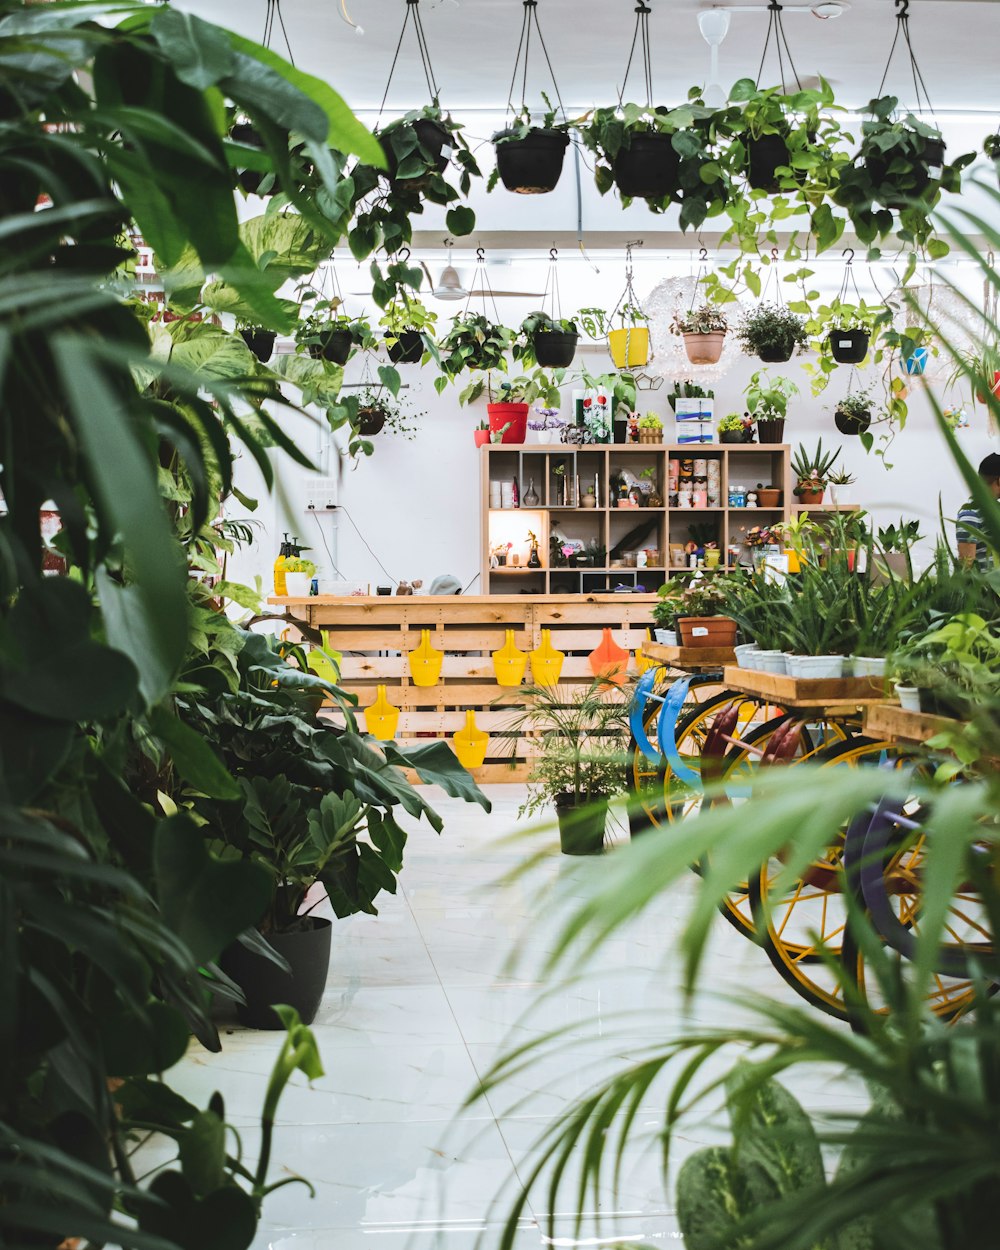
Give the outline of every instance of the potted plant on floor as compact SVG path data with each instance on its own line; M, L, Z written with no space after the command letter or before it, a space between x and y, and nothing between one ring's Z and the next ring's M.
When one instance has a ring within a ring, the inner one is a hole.
M606 835L609 799L625 792L628 732L627 703L607 691L606 684L596 680L590 687L572 689L538 686L522 692L531 706L514 716L511 731L530 728L540 734L541 751L535 762L527 800L518 812L519 820L556 807L562 853L570 855L593 855L602 853Z
M639 442L643 444L656 445L663 444L663 424L661 419L656 413L648 412L638 420Z
M433 346L437 314L429 309L417 298L402 291L399 298L389 304L379 322L385 331L384 340L390 361L394 364L419 364Z
M805 318L792 312L783 304L763 302L743 315L735 334L746 355L759 357L764 363L782 363L788 361L796 351L801 352L807 348L808 340Z
M837 429L844 435L857 436L868 430L872 420L872 408L871 385L855 393L849 393L838 401L833 415Z
M673 333L683 338L687 357L692 364L705 365L717 363L721 356L728 328L728 320L723 310L715 304L706 302L698 307L676 313L671 323Z
M276 332L258 324L244 319L237 319L236 328L249 349L260 363L265 364L270 360L273 353L276 337Z
M789 400L799 393L796 385L788 378L782 376L772 377L765 371L759 370L753 373L745 392L748 408L756 421L758 441L763 444L775 444L783 442L785 422L787 418Z
M437 782L453 795L489 806L444 741L403 749L390 742L374 745L355 730L351 705L337 688L310 673L302 650L248 634L236 659L237 677L232 687L220 672L209 690L178 697L178 709L185 722L211 744L239 788L239 799L211 798L194 789L177 792L174 800L198 816L209 848L221 861L248 860L267 870L272 885L255 933L230 949L221 964L247 997L240 1019L255 1028L280 1028L272 1004L285 1003L295 1008L306 1023L314 1018L326 981L331 931L330 921L313 915L320 897L305 897L319 884L337 918L361 912L377 915L376 898L384 890L395 892L407 834L395 817L398 806L440 831L442 820L404 776L401 768L413 767L425 782ZM345 731L316 715L326 698L332 698L350 726Z
M842 310L829 322L829 331L826 338L826 344L835 363L859 365L863 362L868 353L872 329L871 321L857 313Z
M492 191L500 180L507 190L520 194L540 194L552 192L557 185L562 171L566 149L570 141L569 122L557 122L556 111L548 96L542 93L547 109L538 125L534 123L530 110L525 105L511 122L492 136L497 166L489 178L487 189Z
M839 449L832 452L824 451L821 438L814 451L810 452L802 445L798 446L792 457L792 471L797 483L793 492L802 505L814 505L822 503L828 479L828 474L840 455Z
M749 415L734 412L725 415L720 420L718 425L719 443L750 443L753 439L753 422Z
M543 311L534 311L525 318L520 328L520 337L513 345L513 357L529 367L534 363L543 368L568 368L573 362L579 338L579 329L574 319L553 318Z

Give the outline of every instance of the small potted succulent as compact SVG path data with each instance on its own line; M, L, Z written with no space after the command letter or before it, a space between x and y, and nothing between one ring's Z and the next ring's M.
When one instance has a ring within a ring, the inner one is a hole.
M689 361L696 365L708 365L717 363L720 359L729 325L726 315L720 307L708 301L698 307L676 313L671 323L671 331L684 339L685 349Z
M748 443L753 441L753 421L748 413L741 414L733 412L721 417L718 426L719 442L724 443Z
M438 314L426 308L419 299L402 292L401 298L392 302L387 308L379 323L385 331L384 340L392 364L407 364L420 363L433 338Z
M857 436L868 430L872 420L872 409L871 386L855 393L848 393L837 402L834 414L835 425L840 433L850 436Z
M311 582L317 571L316 565L311 561L300 556L286 557L285 568L286 592L288 596L297 598L310 596Z
M756 421L758 441L763 444L777 444L783 442L785 422L787 418L789 400L798 393L798 387L789 379L782 376L771 377L766 370L758 370L753 373L745 392L748 408Z
M663 424L661 418L656 413L648 412L638 420L638 426L639 440L640 444L658 445L663 443Z
M737 338L746 355L759 357L764 363L782 363L788 361L794 353L804 351L808 343L808 337L805 319L782 304L762 302L743 316L736 331Z
M816 505L822 503L828 481L828 476L840 454L839 448L832 452L824 451L821 438L815 450L811 453L802 445L798 446L792 458L791 467L797 483L793 493L802 505Z
M539 124L535 124L529 109L525 105L511 122L492 136L496 159L496 167L488 182L487 189L492 191L499 180L507 190L520 194L544 194L554 190L560 178L570 137L568 122L557 123L555 110L546 94L542 92L547 108Z
M544 368L568 368L573 362L579 337L579 330L575 320L551 317L543 311L534 311L525 318L520 328L521 338L514 344L513 353L515 358L529 365L533 362Z
M276 337L276 332L253 322L241 319L237 319L235 327L252 353L260 363L265 364L270 360L273 353Z
M844 469L838 469L828 472L827 479L833 502L838 506L850 506L854 504L854 493L853 488L856 483L856 476Z
M488 420L480 420L474 431L474 443L477 448L490 444L490 428Z
M839 364L857 365L862 363L868 353L872 327L871 322L865 318L853 313L845 313L834 317L830 324L826 342L834 361Z

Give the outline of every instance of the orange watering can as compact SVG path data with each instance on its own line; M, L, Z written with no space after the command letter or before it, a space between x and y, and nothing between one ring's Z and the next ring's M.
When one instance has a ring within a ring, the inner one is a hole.
M630 656L629 650L620 646L614 642L610 628L604 628L601 644L590 653L589 661L592 672L598 677L618 685L624 684L627 679L627 668Z
M637 648L636 653L636 662L637 672L640 676L650 667L654 664L654 661L645 656L641 648ZM646 637L646 641L652 641L651 632L648 627L645 632Z
M514 630L506 630L505 646L492 653L497 684L504 687L519 687L526 671L528 656L514 645Z
M470 708L466 713L466 725L454 734L453 743L458 760L465 768L470 770L482 766L486 756L489 738L487 733L477 728L474 711Z
M536 685L554 687L558 684L565 657L564 653L554 648L551 641L551 631L544 628L541 632L541 641L539 647L530 652L532 679Z
M379 684L375 701L363 710L367 732L380 741L389 741L395 737L401 710L387 700L386 686Z
M433 647L430 642L430 630L422 630L420 644L409 655L409 668L413 684L419 687L428 687L436 685L440 678L444 656L442 652Z

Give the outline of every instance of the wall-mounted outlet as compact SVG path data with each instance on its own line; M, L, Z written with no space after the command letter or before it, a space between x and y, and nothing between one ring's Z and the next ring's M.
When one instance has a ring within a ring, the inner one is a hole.
M338 505L339 499L339 483L337 478L309 477L304 479L303 486L305 501L305 510L318 512L334 510Z

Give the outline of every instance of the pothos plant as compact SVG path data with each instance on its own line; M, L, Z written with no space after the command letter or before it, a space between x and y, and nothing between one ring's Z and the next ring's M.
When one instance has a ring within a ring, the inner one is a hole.
M486 394L490 403L524 403L530 405L540 400L549 408L558 408L560 401L560 388L566 370L557 369L550 375L538 368L532 373L504 379L495 382L491 371L480 373L459 394L460 405L472 403Z
M511 329L491 322L484 314L467 312L454 318L452 326L439 342L441 375L435 379L435 388L440 395L449 383L467 370L474 370L507 372L506 355L516 337Z

